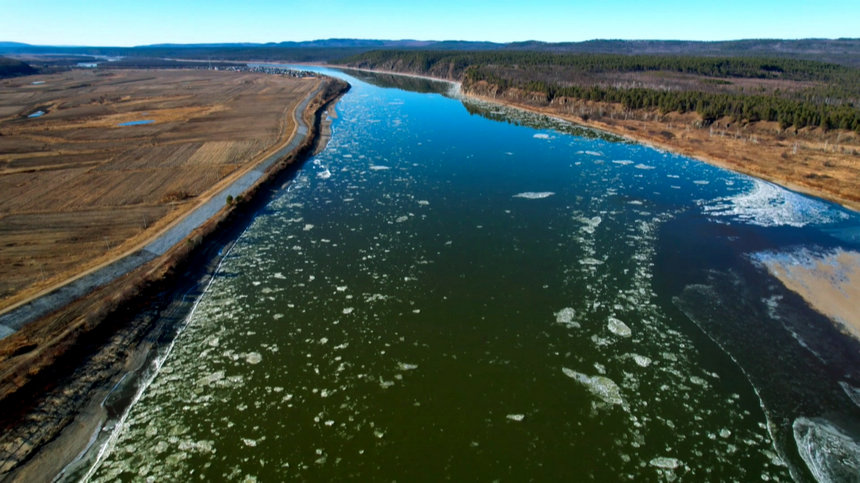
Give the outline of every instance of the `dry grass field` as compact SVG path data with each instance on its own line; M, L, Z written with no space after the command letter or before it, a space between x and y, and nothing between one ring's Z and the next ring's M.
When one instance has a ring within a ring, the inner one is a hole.
M99 264L139 245L209 195L218 186L230 182L289 140L295 128L291 113L297 104L316 88L320 81L252 73L171 70L155 71L77 71L54 75L11 79L0 82L0 310ZM144 120L153 123L128 126L119 124ZM38 111L46 113L39 117L27 117Z

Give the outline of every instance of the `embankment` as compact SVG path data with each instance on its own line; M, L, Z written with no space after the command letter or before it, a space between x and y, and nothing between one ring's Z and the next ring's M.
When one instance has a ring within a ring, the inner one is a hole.
M173 339L195 295L201 291L208 277L217 265L222 249L241 232L272 191L283 184L303 159L312 154L320 139L322 113L349 89L348 83L326 78L324 86L308 104L302 116L309 131L297 148L267 169L258 181L166 253L59 310L28 324L0 343L0 480L49 481L86 447L111 411L120 410L121 405L106 408L104 402L114 387L124 385L129 371L144 370L156 351Z

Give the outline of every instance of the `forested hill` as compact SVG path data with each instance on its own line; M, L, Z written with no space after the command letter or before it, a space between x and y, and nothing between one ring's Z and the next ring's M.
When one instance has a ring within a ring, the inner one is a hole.
M27 63L13 59L4 57L0 57L0 78L13 77L18 76L35 74L37 71Z
M503 93L514 89L538 103L548 104L558 97L621 104L628 109L658 109L661 113L697 111L705 125L723 116L744 122L777 121L782 127L860 130L860 69L837 64L798 59L771 57L702 57L667 55L567 54L501 51L474 52L385 50L368 52L341 60L342 64L354 67L422 74L463 81L465 89L481 88L485 92Z
M768 57L816 60L860 67L860 39L808 39L794 40L760 39L712 42L660 40L593 40L580 42L549 43L536 41L505 43L462 41L382 40L366 39L326 39L300 42L259 43L183 44L165 44L131 47L106 47L88 46L70 47L30 45L12 42L0 42L0 54L64 54L149 57L166 57L186 59L297 61L322 61L335 60L376 49L467 51L527 51L531 52L645 55L729 56L734 57Z

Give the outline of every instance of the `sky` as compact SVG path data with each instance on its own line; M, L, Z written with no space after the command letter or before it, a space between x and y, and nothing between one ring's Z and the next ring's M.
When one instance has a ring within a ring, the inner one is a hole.
M393 0L342 1L335 0L0 0L1 18L0 40L45 45L131 46L162 43L278 42L332 38L513 41L538 40L551 42L616 39L725 40L748 38L819 38L860 37L860 0L665 0L492 0Z

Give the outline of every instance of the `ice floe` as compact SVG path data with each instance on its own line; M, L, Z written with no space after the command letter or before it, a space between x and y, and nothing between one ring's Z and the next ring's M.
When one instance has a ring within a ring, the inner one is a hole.
M802 417L795 420L792 427L798 451L812 474L818 482L832 482L855 481L860 472L860 443L827 420L819 418L808 418Z
M566 307L555 313L556 318L556 322L563 325L574 328L579 328L580 324L574 320L576 313L573 308Z
M631 329L622 321L614 317L610 316L608 319L607 326L612 333L621 337L631 337Z
M604 402L613 405L624 405L624 400L622 395L620 389L614 381L604 376L590 376L573 370L568 368L562 368L563 373L567 376L584 385L591 393L599 398Z
M657 457L650 460L649 464L652 466L663 469L675 469L682 465L680 461L674 458L666 457Z
M554 192L523 192L513 195L514 198L535 199L541 199L549 197L555 194Z

